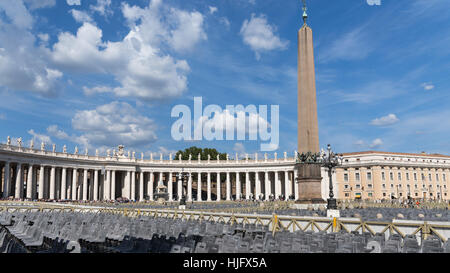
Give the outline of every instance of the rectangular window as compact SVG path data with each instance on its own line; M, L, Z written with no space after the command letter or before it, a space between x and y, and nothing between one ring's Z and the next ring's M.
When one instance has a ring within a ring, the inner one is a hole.
M382 184L382 188L385 189L386 188L386 184Z
M368 188L371 189L372 189L373 185L372 184L368 184Z
M394 188L394 185L393 184L389 185L392 187L390 188Z
M383 193L383 197L387 196L386 195L386 193Z
M446 175L445 174L441 175L443 176L443 180L445 183L446 179Z
M385 180L385 172L380 173L382 174L382 180Z
M390 180L393 180L394 178L392 171L390 174Z
M368 193L368 196L371 197L372 197L372 193Z
M410 179L409 173L406 173L406 180L409 181Z
M344 185L344 188L347 189L349 188L349 185Z
M344 181L348 182L348 175L346 172L344 175Z
M371 172L368 172L367 175L367 180L372 180L372 176Z
M433 175L429 174L429 181L432 181L432 176Z
M422 181L425 181L425 176L422 172L421 177L422 177Z
M356 189L360 189L360 184L356 184Z
M439 181L439 174L436 174L436 181Z
M416 198L418 195L418 193L415 193Z
M417 181L417 173L414 173L414 180Z
M415 185L415 189L418 189L418 185L416 183Z
M356 181L360 181L360 174L359 173L355 173L355 177Z
M398 180L401 181L402 180L402 176L400 172L398 174Z
M345 197L349 197L349 193L345 193Z

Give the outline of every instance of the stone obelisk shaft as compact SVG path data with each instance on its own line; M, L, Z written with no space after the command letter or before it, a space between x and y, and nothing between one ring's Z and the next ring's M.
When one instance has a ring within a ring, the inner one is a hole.
M311 28L304 24L298 33L298 153L306 153L308 152L319 153L319 148L318 125L316 96L315 75L314 55L313 46L313 37Z
M298 152L302 154L319 152L318 122L317 111L314 56L312 30L305 23L298 33ZM323 203L324 201L321 196L321 169L320 165L307 163L303 162L296 165L298 173L298 188L299 196L298 203Z

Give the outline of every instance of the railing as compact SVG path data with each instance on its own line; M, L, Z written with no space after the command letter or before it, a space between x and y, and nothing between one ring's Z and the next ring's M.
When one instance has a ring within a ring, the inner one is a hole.
M374 235L377 233L383 233L387 239L391 234L398 234L403 238L407 235L414 235L418 239L419 243L432 234L437 236L445 243L450 237L450 222L399 220L396 219L391 222L364 221L360 218L341 218L279 215L275 214L270 215L227 212L213 212L207 211L155 209L140 209L101 207L73 205L64 206L58 205L38 204L31 206L24 204L18 204L14 206L4 204L0 204L0 212L5 211L13 212L18 211L68 211L82 213L105 213L120 214L129 217L137 217L141 215L145 216L175 219L205 221L222 222L226 224L253 224L267 226L273 233L284 230L294 232L298 230L318 232L320 231L328 233L342 231L350 233L355 232L361 233L368 232Z

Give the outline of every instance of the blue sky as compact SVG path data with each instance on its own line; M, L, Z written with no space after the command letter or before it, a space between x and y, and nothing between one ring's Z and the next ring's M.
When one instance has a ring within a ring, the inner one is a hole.
M183 104L193 107L193 96L202 96L204 105L280 105L280 144L277 151L280 156L286 150L291 156L296 148L297 128L297 32L302 23L301 1L293 0L152 0L119 1L97 0L0 0L0 140L22 137L27 147L31 139L57 145L58 151L65 144L72 153L76 145L81 149L88 147L91 154L97 149L104 151L120 144L138 152L170 153L190 146L213 147L230 154L259 152L259 141L176 142L171 137L171 127L176 119L170 117L174 105ZM446 0L382 0L380 6L370 6L363 0L349 0L341 1L315 0L308 3L309 24L314 31L320 143L323 148L330 142L338 152L373 150L400 152L422 152L450 154L450 2Z

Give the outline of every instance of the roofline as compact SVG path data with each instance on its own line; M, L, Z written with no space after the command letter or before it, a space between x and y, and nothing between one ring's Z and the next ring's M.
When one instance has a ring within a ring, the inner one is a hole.
M450 158L450 156L446 155L438 154L434 154L420 153L422 154L414 153L401 153L393 152L373 151L363 151L361 152L355 152L347 153L343 153L343 156L366 155L369 154L391 155L398 155L411 156L430 157Z

